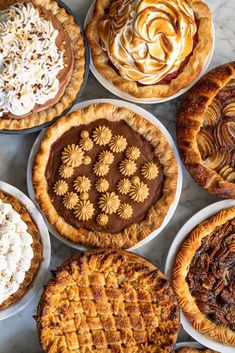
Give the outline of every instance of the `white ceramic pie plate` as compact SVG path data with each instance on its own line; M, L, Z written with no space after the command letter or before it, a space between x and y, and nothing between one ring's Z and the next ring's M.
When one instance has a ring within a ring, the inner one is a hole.
M100 83L108 90L115 95L121 98L135 103L148 104L153 104L166 102L178 97L186 92L195 85L195 84L205 73L211 61L213 55L215 43L215 35L213 21L212 24L212 31L213 43L211 51L205 61L205 65L199 76L187 87L179 91L179 92L172 96L164 98L137 98L129 94L118 88L114 85L108 80L103 77L96 68L93 63L92 59L92 55L90 55L90 68L93 74ZM85 29L90 20L92 16L94 8L95 3L93 2L90 7L87 13L84 24Z
M202 349L206 347L204 347L200 344L197 342L179 342L178 344L177 342L175 349L186 348L193 348Z
M180 158L176 147L172 138L166 128L151 114L145 110L133 104L124 101L111 99L97 99L95 100L91 100L79 103L72 108L71 111L79 110L91 104L96 103L109 103L117 106L129 108L142 116L148 120L159 128L166 138L173 151L178 164L178 179L176 196L174 201L170 207L168 212L161 226L144 239L134 246L128 250L133 251L142 246L146 244L159 234L165 227L170 220L174 213L178 204L181 192L182 186L182 172ZM31 199L35 201L34 197L34 193L32 181L32 167L34 159L39 147L42 137L45 132L45 130L40 133L33 146L29 158L27 168L27 182L28 192L31 198ZM68 245L79 250L86 250L87 247L76 244L73 243L63 237L49 224L45 218L49 231L56 237L63 242Z
M24 309L32 300L42 286L44 279L49 267L51 254L51 250L50 239L48 231L45 223L42 216L34 204L26 195L16 188L4 182L0 181L0 190L9 194L17 198L27 209L32 218L37 226L41 236L41 240L43 248L43 255L41 263L37 273L36 274L26 293L22 297L19 301L9 306L8 308L0 310L0 321L8 318L13 315L17 314L20 310Z
M227 200L223 201L220 201L210 205L201 210L188 220L180 230L176 236L171 246L166 260L165 270L165 274L170 280L171 276L171 270L173 266L176 255L182 243L187 237L190 232L200 223L209 218L218 212L222 209L230 207L235 205L235 200ZM181 322L185 331L192 337L197 341L209 348L217 351L223 353L235 353L235 347L230 345L226 345L215 341L209 338L195 330L181 310Z

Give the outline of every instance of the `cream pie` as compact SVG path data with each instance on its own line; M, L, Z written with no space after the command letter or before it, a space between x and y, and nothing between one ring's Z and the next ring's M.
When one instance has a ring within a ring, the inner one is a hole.
M204 188L210 192L222 197L235 198L235 62L223 65L214 69L201 79L187 95L180 109L177 126L178 143L182 158L185 165L194 179Z
M82 84L85 67L84 44L82 35L79 27L71 16L53 0L40 0L24 1L0 0L0 126L1 130L19 130L41 125L61 115L64 110L71 106Z
M33 171L33 180L35 195L37 201L49 221L61 235L73 242L98 247L109 247L128 248L137 243L161 225L175 197L177 185L178 172L177 163L171 148L159 128L149 122L129 109L119 107L104 103L91 105L87 108L67 115L48 129L42 140L34 162Z
M189 85L199 76L212 49L213 40L212 35L212 20L210 10L202 0L150 0L96 0L93 15L86 31L90 46L94 65L102 76L123 91L137 98L160 98L172 96Z
M182 245L178 252L173 269L173 285L178 296L180 306L184 313L195 329L212 339L223 343L235 346L235 207L222 210L211 218L200 224L192 231Z
M24 295L36 274L42 258L42 248L39 231L27 210L16 198L1 191L0 192L0 310L4 309L16 302Z

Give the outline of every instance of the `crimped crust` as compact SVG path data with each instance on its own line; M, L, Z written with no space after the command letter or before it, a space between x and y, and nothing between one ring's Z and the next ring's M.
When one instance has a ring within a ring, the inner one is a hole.
M208 167L204 164L200 153L198 147L196 139L204 120L204 114L218 93L229 81L235 77L235 61L216 68L212 70L197 83L187 95L181 107L178 118L177 127L177 138L182 160L192 176L198 183L198 184L212 193L218 196L230 198L235 198L235 184L225 180L214 170Z
M79 26L75 22L73 17L66 12L63 8L59 7L56 1L52 0L19 0L19 2L25 3L30 2L34 5L40 6L51 12L61 23L68 34L70 39L74 55L74 66L71 78L60 101L56 103L53 107L38 113L33 113L21 119L0 118L0 130L20 130L41 125L49 122L55 118L60 116L66 109L70 107L80 89L83 82L85 67L85 51L83 37ZM6 8L15 3L15 0L0 0L0 10Z
M198 29L198 42L190 59L180 74L168 84L142 86L138 85L137 82L125 80L110 66L108 57L100 45L99 41L99 37L97 29L98 23L103 17L106 9L110 7L112 0L96 0L96 2L92 19L88 25L86 31L87 36L90 45L93 63L100 74L118 88L137 98L162 98L172 96L184 88L189 86L199 75L204 67L205 61L212 48L213 41L212 34L212 17L208 7L202 0L187 0L188 3L193 9L197 19Z
M192 231L187 239L183 243L176 257L173 269L173 286L178 296L179 303L182 310L196 330L215 340L226 344L235 345L235 332L225 326L218 326L207 318L205 314L200 311L196 303L195 299L191 294L186 278L190 265L196 252L200 248L203 238L205 237L215 230L215 228L234 218L235 218L235 206L221 211L211 218L200 224Z
M175 197L177 185L178 173L177 163L173 153L167 141L159 129L148 121L127 108L120 108L106 103L94 104L80 111L71 113L61 119L48 129L41 142L40 147L34 162L33 171L33 181L36 200L49 221L52 225L62 236L75 243L97 247L106 247L129 248L143 239L153 231L160 227ZM66 220L59 216L53 205L47 190L47 182L45 174L51 146L61 135L72 127L81 124L87 124L100 118L104 118L110 121L118 121L122 119L133 129L145 137L154 146L156 155L157 155L163 167L164 180L163 185L162 196L148 211L145 219L136 224L132 224L119 233L113 234L95 231L89 231L85 229L77 229L66 222Z
M113 352L128 353L134 352L138 353L149 352L170 353L177 338L179 327L179 313L176 298L170 285L158 269L148 261L137 255L123 251L109 249L78 253L67 261L53 273L53 277L46 286L38 306L36 319L40 343L45 352L55 353L64 351L69 352L109 353Z
M217 353L216 351L209 349L200 349L185 347L186 348L181 348L176 350L177 353Z
M5 193L5 192L0 191L0 199L4 202L11 204L14 210L20 214L22 220L27 224L28 228L27 230L31 235L33 239L32 248L34 253L34 257L31 261L31 265L29 270L25 274L25 279L21 284L17 292L13 293L10 297L0 304L0 309L5 309L13 303L18 301L26 292L28 287L31 283L37 271L42 259L42 247L39 232L35 224L27 210L24 205L23 205L14 197Z

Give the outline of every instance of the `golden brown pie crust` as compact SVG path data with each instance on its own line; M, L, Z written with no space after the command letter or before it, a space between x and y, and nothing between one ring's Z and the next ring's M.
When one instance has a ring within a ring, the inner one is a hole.
M111 82L113 85L131 95L138 98L162 98L172 96L184 88L189 86L200 74L205 64L205 61L212 48L213 41L212 34L212 17L208 7L202 0L186 0L191 7L196 15L198 28L198 42L195 47L192 56L182 72L168 84L139 86L137 82L125 80L113 69L109 63L109 59L99 43L99 37L97 29L98 22L102 19L105 13L105 9L109 8L113 0L96 0L96 2L92 18L87 27L86 32L90 45L93 62L96 68L103 77Z
M3 202L11 204L14 210L20 214L22 220L26 223L28 227L27 231L29 232L33 239L32 248L34 255L33 259L31 260L31 264L30 269L26 272L24 281L21 284L17 292L13 293L10 297L0 304L0 309L4 309L11 305L12 303L16 302L24 295L32 281L38 269L42 259L42 248L40 234L35 224L27 210L24 205L20 202L14 197L4 192L0 191L0 198Z
M211 218L200 224L194 229L183 243L176 257L173 269L173 286L178 296L179 304L184 313L193 326L196 330L215 340L226 344L235 345L235 332L229 328L224 326L218 326L207 318L205 314L200 311L196 303L195 299L191 294L186 278L190 265L196 252L200 248L202 239L215 230L215 228L227 222L235 217L235 207L229 208L221 211Z
M51 12L61 23L68 34L71 42L74 55L74 66L71 78L65 90L65 92L61 99L53 107L37 113L33 113L19 119L5 118L0 118L0 130L20 130L41 125L49 122L63 113L63 111L70 107L76 96L82 84L85 70L85 51L83 37L81 33L80 28L75 22L73 17L66 12L63 8L59 7L56 1L52 0L17 0L23 3L32 2L33 5L42 7ZM0 0L0 10L6 8L15 3L15 0Z
M90 246L99 247L129 248L143 239L153 231L160 227L175 197L177 185L178 173L177 163L173 153L168 143L159 128L127 108L121 108L106 103L94 104L82 110L69 114L61 119L50 127L45 134L41 142L40 147L35 159L33 169L33 182L35 194L35 198L50 223L61 235L72 242ZM163 167L164 178L162 194L161 198L149 209L144 220L129 226L122 231L118 233L113 234L95 231L89 231L85 229L77 229L70 225L64 218L60 217L54 207L47 190L47 182L45 174L51 146L64 132L69 130L73 126L81 124L88 124L93 121L104 118L110 121L116 121L123 120L134 130L142 135L154 146L156 154Z
M176 350L177 353L217 353L216 351L209 349L200 349L185 347L186 348L181 348Z
M172 352L173 345L176 341L180 324L177 302L169 283L157 268L146 260L132 253L109 249L111 250L96 250L77 254L68 260L55 272L53 277L46 286L38 306L36 321L41 345L45 352L56 353L64 352L109 353L155 352L164 353Z
M203 123L205 113L215 97L221 89L223 89L228 82L235 77L235 62L233 62L216 68L211 71L200 80L187 95L181 107L178 118L177 127L177 138L182 160L192 176L198 183L198 184L212 193L218 196L230 198L235 198L235 184L224 180L216 171L209 168L204 164L196 142L197 135Z

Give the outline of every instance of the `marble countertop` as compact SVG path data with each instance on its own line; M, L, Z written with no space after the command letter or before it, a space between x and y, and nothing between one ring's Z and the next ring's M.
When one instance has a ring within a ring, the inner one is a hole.
M218 200L219 199L210 195L196 184L184 169L183 172L183 189L178 207L173 217L165 229L153 240L150 243L136 251L157 265L163 272L166 257L171 243L178 231L187 220L198 211L204 207ZM18 314L6 320L0 322L0 353L38 353L42 352L39 345L37 335L35 322L32 317L35 313L40 294L39 292L30 305ZM0 180L5 181L15 186L27 194L26 179L26 171L27 161L31 147L37 135L37 134L16 136L0 135ZM205 0L212 10L214 19L216 40L214 53L210 68L234 60L235 54L235 32L234 28L235 8L235 0ZM171 134L175 141L175 129L176 115L181 99L179 98L167 103L147 105L142 105L142 107L154 114L165 126ZM52 250L52 258L50 268L54 269L75 252L75 251L51 236ZM87 85L80 101L96 98L116 98L97 82L91 73L90 74ZM83 21L90 5L92 0L63 0L80 18ZM182 332L178 340L181 341L189 338L186 334ZM49 272L46 281L50 276Z

